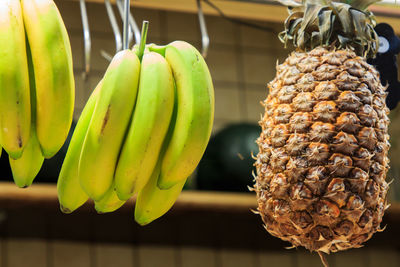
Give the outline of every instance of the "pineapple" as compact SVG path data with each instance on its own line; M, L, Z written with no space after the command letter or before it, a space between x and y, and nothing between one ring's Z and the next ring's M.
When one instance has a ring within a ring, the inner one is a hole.
M366 58L375 54L378 47L378 37L374 30L375 21L371 13L366 10L371 1L355 0L344 3L327 0L306 0L301 3L286 1L290 15L285 23L285 30L279 36L286 45L291 41L296 48L283 63L276 66L277 76L268 84L269 94L264 103L265 113L260 122L263 131L257 141L259 149L255 164L257 172L254 186L257 196L259 213L269 233L291 243L294 247L304 246L307 250L327 253L360 247L377 231L383 230L380 226L384 212L388 206L386 198L389 184L385 181L389 161L387 156L390 145L388 131L388 109L385 103L386 92L380 81L378 71L366 62Z

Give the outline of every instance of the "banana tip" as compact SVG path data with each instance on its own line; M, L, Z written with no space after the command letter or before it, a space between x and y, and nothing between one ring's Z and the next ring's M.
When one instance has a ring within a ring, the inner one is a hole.
M163 182L161 178L160 180L161 177L160 177L157 183L157 187L161 190L167 190L171 188L175 185L175 183L171 183Z
M148 225L151 221L144 220L141 218L135 218L135 220L140 226L144 226Z
M23 152L22 150L20 151L15 152L9 151L7 151L8 154L11 159L16 160L22 157Z
M65 207L62 205L60 205L60 209L64 214L68 214L72 213L72 209L71 211L70 209Z

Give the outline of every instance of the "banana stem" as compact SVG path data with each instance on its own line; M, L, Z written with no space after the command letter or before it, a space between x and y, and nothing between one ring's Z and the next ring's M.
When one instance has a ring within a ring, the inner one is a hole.
M141 33L141 38L137 55L138 56L141 61L144 53L146 42L148 29L149 23L148 21L143 21Z

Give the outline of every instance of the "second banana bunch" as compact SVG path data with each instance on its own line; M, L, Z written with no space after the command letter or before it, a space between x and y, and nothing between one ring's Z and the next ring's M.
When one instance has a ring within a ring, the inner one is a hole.
M103 78L92 93L80 117L72 137L59 177L57 187L61 210L66 213L72 212L85 203L89 198L94 201L97 212L104 213L115 211L133 196L137 195L135 207L135 220L142 225L148 224L163 215L173 206L187 179L196 168L207 146L211 133L214 115L214 90L209 70L203 58L196 48L184 41L175 41L165 46L147 45L144 51L136 47L132 50L123 50L114 56Z
M74 105L74 80L71 49L67 32L60 14L53 0L0 0L0 145L8 154L14 180L18 187L29 187L42 166L44 159L53 157L63 145L67 137L72 120Z

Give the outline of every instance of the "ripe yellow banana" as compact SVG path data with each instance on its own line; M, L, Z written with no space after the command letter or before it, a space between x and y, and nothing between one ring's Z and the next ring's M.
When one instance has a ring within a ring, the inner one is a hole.
M31 185L34 179L39 172L44 161L44 158L41 152L40 145L36 135L35 119L36 109L36 105L35 101L36 97L35 81L34 72L30 50L28 44L27 49L27 55L29 75L31 107L31 112L32 116L31 120L30 137L24 149L21 157L17 159L13 159L10 155L9 158L10 165L12 172L14 181L17 186L23 188L27 187Z
M61 211L65 213L70 213L72 212L81 206L88 200L88 196L81 187L78 177L78 170L80 155L84 140L96 103L100 89L102 85L102 81L101 80L89 98L80 116L71 139L67 152L62 165L57 183L58 197Z
M95 207L96 211L100 214L112 212L118 209L123 205L124 205L126 201L123 201L119 199L114 189L114 186L111 186L110 188L101 200L97 201L95 201Z
M203 58L196 48L186 42L180 41L176 41L167 45L161 53L164 54L167 61L170 65L175 79L177 91L177 116L174 129L171 140L167 148L165 156L162 158L161 171L158 181L159 188L163 189L167 189L178 183L187 179L197 166L207 146L211 133L214 115L214 91L211 77L207 66ZM150 51L160 52L160 49L155 49L150 45L149 47Z
M182 190L186 180L180 181L169 189L163 190L159 189L157 185L157 180L158 182L161 166L160 161L156 167L148 182L141 191L140 191L136 200L134 216L135 216L135 221L141 225L145 225L150 223L163 215L171 208L177 199Z
M138 86L140 67L140 62L136 54L129 50L124 50L116 54L110 64L103 78L103 83L88 130L86 134L80 158L78 175L82 187L89 197L96 201L100 200L110 188L112 184L117 161L120 151L132 114L135 104Z
M131 123L119 157L115 174L115 187L118 197L122 200L127 200L135 193L140 191L147 182L153 171L157 162L158 157L169 126L174 104L174 83L171 70L165 59L157 53L151 52L144 54L142 59L137 100Z
M1 138L0 142L11 158L17 159L21 157L24 148L30 136L31 118L30 90L29 83L29 77L26 50L25 34L21 6L19 0L2 0L0 3L0 127Z
M27 37L31 50L34 68L36 84L36 125L37 135L41 148L43 154L45 158L50 158L61 148L65 141L71 125L74 105L74 81L71 48L67 32L60 14L53 0L21 0L23 15Z

